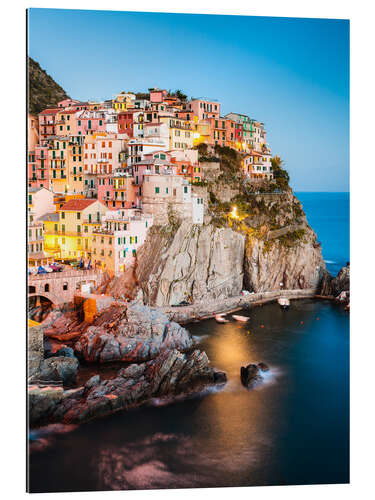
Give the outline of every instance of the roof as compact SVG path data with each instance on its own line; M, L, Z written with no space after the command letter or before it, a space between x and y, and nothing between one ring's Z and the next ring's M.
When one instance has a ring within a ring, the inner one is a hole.
M40 113L39 114L39 115L54 114L60 111L61 108L49 108L44 110Z
M97 201L97 199L71 199L60 208L61 211L79 211L83 210L89 206Z
M51 212L43 215L36 220L41 221L46 221L44 222L53 221L59 221L59 214L56 212Z
M41 187L30 187L29 189L28 187L28 192L30 193L34 193L40 191L40 190L45 188Z

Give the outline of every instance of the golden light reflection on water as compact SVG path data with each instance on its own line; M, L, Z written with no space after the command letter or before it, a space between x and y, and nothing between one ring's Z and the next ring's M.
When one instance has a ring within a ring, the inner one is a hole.
M250 363L257 363L263 360L252 341L247 326L232 323L221 325L217 325L209 342L209 357L214 360L215 366L227 373L228 383L222 392L214 397L204 399L199 409L203 419L199 422L207 431L200 434L201 448L206 449L216 448L225 457L230 447L231 456L235 455L238 459L231 465L241 469L241 463L249 464L248 460L255 461L262 460L266 444L264 423L265 417L265 410L260 392L255 390L249 391L242 386L240 379L240 368ZM262 442L258 441L262 435Z

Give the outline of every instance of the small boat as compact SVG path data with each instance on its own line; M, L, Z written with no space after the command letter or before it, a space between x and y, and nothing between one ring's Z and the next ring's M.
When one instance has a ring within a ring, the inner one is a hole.
M224 317L224 315L217 314L219 315L215 315L215 318L216 322L221 323L227 323L230 321Z
M288 309L290 305L290 301L289 299L284 297L280 297L277 301L278 303L282 309Z
M247 322L250 318L245 316L237 315L232 315L232 318L236 320L237 321L243 322Z

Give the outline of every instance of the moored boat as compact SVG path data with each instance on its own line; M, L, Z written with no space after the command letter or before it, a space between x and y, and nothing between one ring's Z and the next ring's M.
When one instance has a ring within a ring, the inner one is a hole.
M217 314L219 315L215 315L215 318L216 322L221 323L228 323L229 321L229 320L225 318L223 314Z
M237 321L243 322L247 322L250 318L245 316L237 315L232 315L232 318L236 320Z
M281 308L284 309L288 309L290 305L290 300L288 298L284 297L280 297L277 301Z

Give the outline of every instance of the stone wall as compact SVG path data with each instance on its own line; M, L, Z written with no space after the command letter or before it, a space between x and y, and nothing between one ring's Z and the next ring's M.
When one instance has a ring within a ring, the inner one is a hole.
M27 337L28 343L28 377L32 376L38 372L40 364L43 359L44 355L43 336L43 329L41 325L28 328L28 333Z

